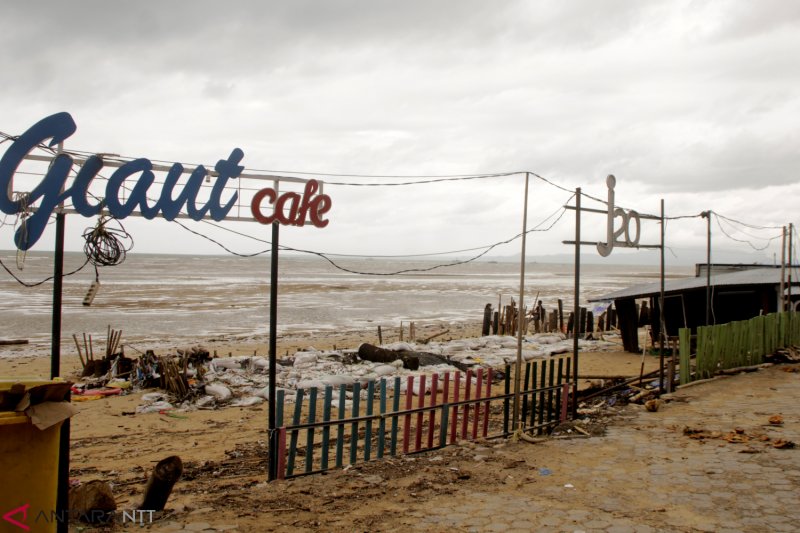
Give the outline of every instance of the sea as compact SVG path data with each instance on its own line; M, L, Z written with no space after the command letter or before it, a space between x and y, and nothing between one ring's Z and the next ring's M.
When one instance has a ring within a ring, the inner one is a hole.
M123 331L124 342L197 343L209 338L259 338L268 335L271 261L269 255L246 258L237 256L129 254L121 265L94 268L81 252L66 252L62 296L62 342L72 343L72 335L92 334L104 338L108 327ZM505 305L520 298L520 262L484 260L446 266L459 260L450 258L418 260L385 258L329 258L283 254L279 256L277 332L355 330L414 323L482 321L485 304ZM49 346L53 315L54 285L52 279L32 288L21 284L15 277L29 284L39 282L53 275L53 253L0 251L0 259L7 270L0 271L0 339L26 339L32 344ZM525 306L531 306L538 298L546 308L553 308L561 298L566 309L574 308L574 265L529 261L525 264ZM634 284L658 281L659 266L585 264L581 266L580 303ZM101 284L90 306L82 303L94 280ZM685 266L669 270L668 275L691 275Z

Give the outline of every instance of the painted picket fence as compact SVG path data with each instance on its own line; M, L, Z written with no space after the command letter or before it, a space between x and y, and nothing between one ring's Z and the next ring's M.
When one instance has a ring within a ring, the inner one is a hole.
M293 404L287 402L285 391L277 391L276 420L278 428L277 478L282 479L316 473L356 463L437 449L465 440L509 435L514 425L511 419L513 400L511 367L507 366L499 372L489 368L427 375L419 374L354 384L349 392L344 385L335 390L331 385L323 389L298 389ZM571 361L569 356L526 362L521 379L521 402L519 427L544 433L568 417L569 378ZM293 410L289 422L285 424L289 407Z
M800 320L795 312L779 312L760 316L744 321L738 321L720 325L698 327L696 337L696 358L693 365L691 359L691 329L685 327L679 331L680 353L680 383L685 384L691 381L711 377L721 370L759 364L763 362L764 356L775 353L779 349L795 344L800 344Z

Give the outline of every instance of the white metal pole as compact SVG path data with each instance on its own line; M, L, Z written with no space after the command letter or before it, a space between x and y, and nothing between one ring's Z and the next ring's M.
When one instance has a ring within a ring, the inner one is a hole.
M513 422L512 430L516 431L518 427L518 421L520 410L520 385L522 365L522 349L523 331L525 319L523 312L524 300L524 292L526 249L527 219L529 179L529 173L526 173L525 184L522 236L520 272L520 286L518 316L517 349L517 353L515 369L514 388Z

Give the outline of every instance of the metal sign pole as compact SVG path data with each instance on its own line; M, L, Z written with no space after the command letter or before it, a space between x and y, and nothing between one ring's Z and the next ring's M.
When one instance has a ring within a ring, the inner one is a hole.
M659 339L660 338L659 350L660 354L659 375L659 394L665 390L664 379L664 341L667 333L666 329L665 312L664 308L665 302L665 218L664 201L662 198L661 203L661 233L660 256L660 331Z
M523 306L526 251L527 217L529 178L529 173L526 174L524 201L523 224L521 251L520 284L518 317L517 354L515 368L514 391L513 418L512 429L516 430L518 426L518 420L520 409L520 386L522 363L522 347L523 329L525 320Z
M576 230L575 245L574 300L573 339L573 383L572 406L572 415L574 419L577 415L578 403L578 364L579 356L578 337L580 329L579 325L580 315L579 297L580 279L580 257L581 235L581 188L577 187L575 195L576 199Z
M278 432L276 426L276 396L277 352L277 310L278 288L278 268L279 222L272 222L271 256L270 299L270 306L269 357L269 376L268 409L269 454L268 481L276 480L278 473Z

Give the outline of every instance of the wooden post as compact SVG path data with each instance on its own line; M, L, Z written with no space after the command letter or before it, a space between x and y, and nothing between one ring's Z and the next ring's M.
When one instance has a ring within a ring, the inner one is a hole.
M181 476L183 471L183 467L181 459L177 456L170 456L157 464L147 484L143 501L138 509L152 511L161 511L163 510L175 484Z
M557 300L558 308L558 327L560 332L564 334L564 321L563 302L562 298Z
M381 327L379 324L378 329L378 344L381 345L383 344L382 333Z
M568 319L567 325L567 329L566 331L567 337L572 337L574 334L576 328L574 326L575 317L575 313L574 312L570 312Z
M484 309L484 314L482 330L482 336L488 336L489 334L492 316L492 305L489 303L487 303Z

